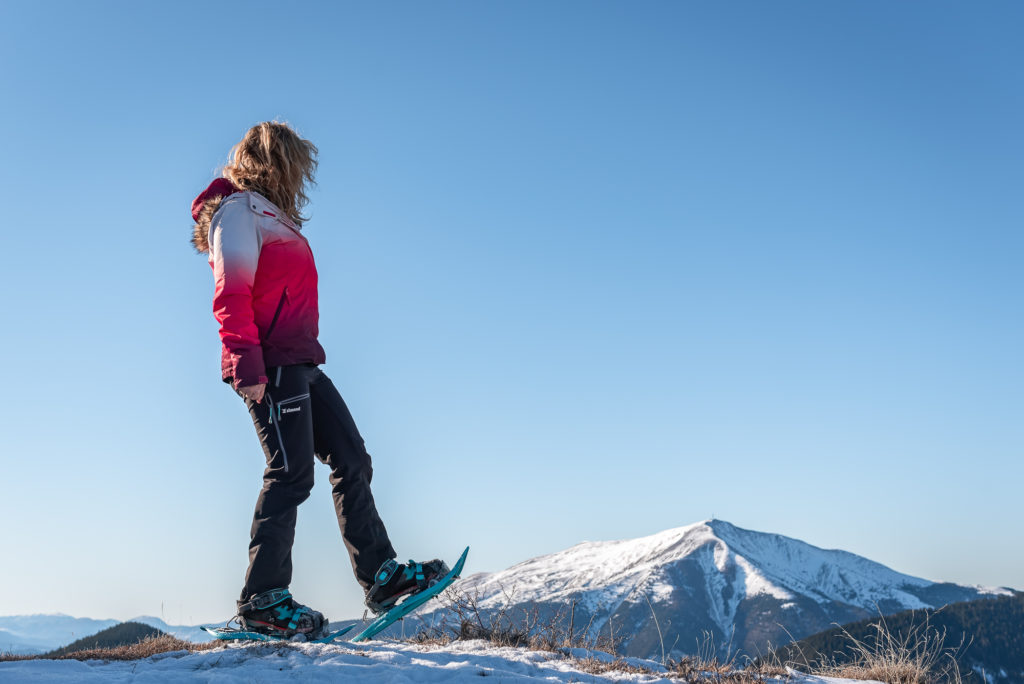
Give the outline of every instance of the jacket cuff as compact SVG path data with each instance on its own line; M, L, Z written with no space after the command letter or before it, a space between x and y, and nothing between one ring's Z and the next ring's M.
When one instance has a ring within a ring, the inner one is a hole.
M244 387L262 384L268 384L269 380L267 376L261 375L254 379L252 378L248 378L235 376L232 383L232 387L237 390Z
M268 383L268 379L263 361L261 349L257 348L242 356L233 355L232 386L235 390L242 387Z

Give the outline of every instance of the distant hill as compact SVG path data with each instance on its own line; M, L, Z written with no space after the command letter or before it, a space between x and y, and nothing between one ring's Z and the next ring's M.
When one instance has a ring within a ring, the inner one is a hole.
M919 629L926 619L930 631L946 632L946 647L957 647L963 638L964 646L959 661L965 682L982 682L980 675L983 671L990 684L1024 684L1024 593L1019 592L1014 595L951 604L937 610L905 611L884 617L888 630L894 634L908 634L916 625ZM882 618L876 617L833 628L777 649L776 654L781 660L802 664L806 659L812 666L821 661L850 662L850 639L843 632L866 644L873 644L877 631L874 627Z
M107 648L137 643L148 638L161 636L166 633L151 626L136 622L124 622L103 630L95 634L85 637L63 647L46 654L46 657L56 657L79 651L103 648Z
M0 653L7 652L26 654L42 654L59 647L84 636L97 633L101 630L118 624L120 620L108 619L75 618L67 614L47 614L0 616Z
M0 653L26 654L44 654L82 638L96 634L102 630L120 624L122 620L106 619L77 618L63 614L36 614L30 615L0 616ZM148 616L137 616L124 621L144 624L183 640L206 644L214 638L196 625L170 625L159 618ZM209 626L220 626L224 623L216 623Z

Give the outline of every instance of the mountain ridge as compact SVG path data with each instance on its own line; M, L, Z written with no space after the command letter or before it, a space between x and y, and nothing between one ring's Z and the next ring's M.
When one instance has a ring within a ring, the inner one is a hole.
M158 629L180 639L201 643L213 639L197 625L171 625L159 618L148 616L138 616L125 620L76 617L63 613L41 613L24 615L0 616L0 651L26 655L46 653L67 645L79 639L91 636L120 624L136 622Z
M935 607L959 600L970 600L1010 593L1008 588L974 587L917 578L845 550L820 548L783 535L745 530L723 520L711 519L633 539L580 543L558 552L532 558L495 573L477 573L460 582L460 591L475 595L480 609L497 612L504 605L553 615L570 603L576 604L577 616L595 635L604 629L634 636L626 642L627 654L650 658L665 639L670 650L678 644L700 644L709 634L724 656L734 644L742 653L764 652L769 647L820 631L832 624L903 610ZM652 625L652 613L660 624Z

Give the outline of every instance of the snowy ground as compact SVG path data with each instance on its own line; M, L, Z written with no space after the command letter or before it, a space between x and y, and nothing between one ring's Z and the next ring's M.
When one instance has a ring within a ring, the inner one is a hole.
M49 660L6 662L0 663L0 680L6 684L26 682L213 682L217 683L295 681L311 682L356 681L361 683L442 682L480 682L482 676L495 683L535 681L564 682L652 682L673 681L658 675L615 673L595 675L578 670L566 655L513 648L499 648L482 641L462 641L443 647L428 647L399 642L383 641L364 644L343 643L326 645L310 644L238 645L192 654L183 651L162 654L140 661L99 661ZM802 677L789 680L792 684L840 684L847 680ZM629 663L660 669L655 662L628 658ZM611 658L605 654L574 651L572 655Z

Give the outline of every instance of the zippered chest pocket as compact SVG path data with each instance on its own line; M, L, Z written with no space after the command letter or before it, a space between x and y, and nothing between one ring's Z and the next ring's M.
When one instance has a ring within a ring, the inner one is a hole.
M305 393L299 395L280 400L275 403L271 401L269 405L270 409L270 419L272 423L286 420L289 415L299 413L303 410L302 401L310 397L310 393Z
M265 395L268 407L268 422L273 426L282 458L285 473L289 471L289 463L287 449L296 436L295 430L299 430L299 435L303 430L300 423L290 427L291 422L303 413L303 402L310 398L310 393L304 393L275 402L268 391Z

